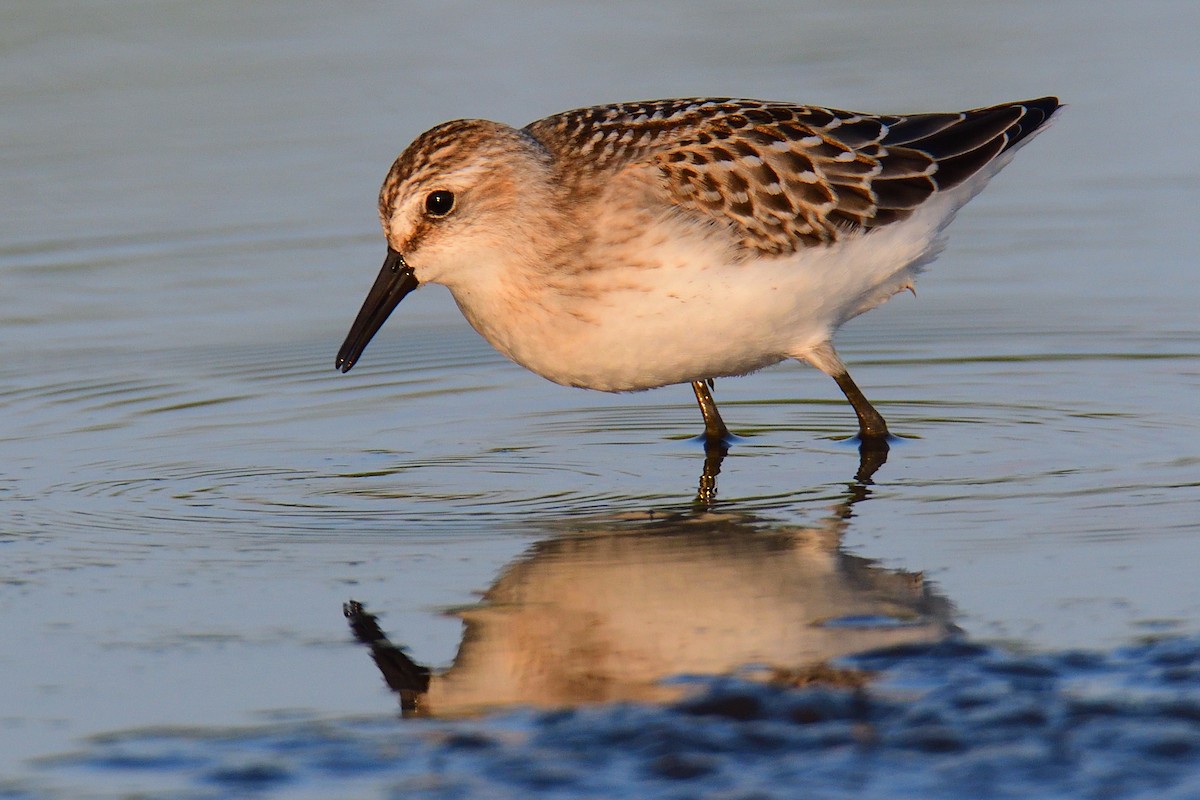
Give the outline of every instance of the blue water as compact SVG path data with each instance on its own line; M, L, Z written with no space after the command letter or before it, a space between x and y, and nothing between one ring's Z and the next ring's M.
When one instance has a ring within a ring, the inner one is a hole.
M1200 631L1200 353L1197 202L1200 197L1195 3L872 4L406 4L164 3L21 3L0 14L0 563L0 792L22 797L213 796L785 796L798 781L812 797L1196 797L1196 636ZM612 397L554 386L504 361L473 334L444 292L429 287L409 297L350 375L335 373L332 359L385 252L373 202L393 157L427 126L471 115L519 124L571 107L615 100L704 94L743 95L880 111L952 109L1059 93L1069 106L953 223L949 247L916 288L845 327L837 346L900 440L869 481L862 481L852 414L831 380L795 364L716 384L715 396L739 440L721 465L714 504L694 502L706 468L689 388ZM429 672L406 717L372 657ZM354 599L379 619L374 651L356 641L341 608ZM794 719L807 706L829 709L812 722Z
M480 797L790 798L1135 797L1194 798L1200 790L1200 643L1192 639L1121 648L1106 655L1070 652L1023 657L977 645L954 643L896 649L854 659L847 666L883 677L869 688L789 688L730 679L692 681L690 698L664 707L624 703L572 710L507 712L481 721L448 723L424 720L397 724L393 719L281 720L236 730L167 728L98 737L83 753L62 756L45 765L60 775L85 777L105 788L138 786L139 797L313 796Z

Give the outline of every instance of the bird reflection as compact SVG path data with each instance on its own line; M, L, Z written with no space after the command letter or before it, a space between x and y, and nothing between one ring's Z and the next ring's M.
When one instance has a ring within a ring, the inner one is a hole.
M717 479L724 459L729 451L728 441L721 439L715 440L707 439L705 443L705 459L695 500L696 505L703 508L709 508L715 503L717 496ZM854 480L862 487L870 485L874 474L886 463L889 451L889 445L886 439L860 441L859 451L860 461Z
M775 675L800 675L839 657L888 646L941 640L954 632L949 601L933 593L920 574L888 569L869 559L846 553L840 546L856 505L870 497L870 485L857 478L827 516L811 527L774 524L740 513L717 513L704 509L669 517L590 524L538 543L503 570L477 606L458 612L466 627L454 664L438 673L416 663L386 638L374 616L354 600L343 609L358 640L368 645L385 679L408 712L452 717L509 705L550 707L619 700L668 702L681 696L681 686L663 680L676 675L725 675L755 665Z

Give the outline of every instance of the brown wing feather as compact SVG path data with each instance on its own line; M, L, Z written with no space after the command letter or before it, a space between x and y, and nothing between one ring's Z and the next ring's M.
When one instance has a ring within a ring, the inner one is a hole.
M632 163L653 163L660 169L668 195L681 207L728 225L747 249L766 254L788 254L804 247L832 243L848 232L874 228L904 219L936 192L958 185L1045 122L1059 106L1056 98L1047 98L950 114L874 115L780 103L719 98L640 102L580 109L533 122L526 130L560 158L588 167L576 181L602 177Z

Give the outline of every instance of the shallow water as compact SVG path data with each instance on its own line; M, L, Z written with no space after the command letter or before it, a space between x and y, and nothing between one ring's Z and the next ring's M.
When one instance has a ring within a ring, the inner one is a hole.
M50 766L66 774L137 776L139 789L155 797L220 797L241 794L323 797L378 792L394 797L776 797L1133 797L1194 798L1200 787L1194 763L1200 750L1199 653L1195 639L1121 649L1106 656L1080 653L1020 658L979 646L952 644L903 648L849 661L857 670L890 676L870 691L852 687L796 689L732 679L689 681L693 696L665 707L622 703L547 712L510 711L482 721L395 724L381 719L276 720L234 729L153 729L97 737L87 752L56 758Z
M1144 738L1167 737L1164 753L1194 753L1195 719L1161 698L1192 708L1200 696L1193 672L1155 673L1162 650L1126 648L1148 636L1193 655L1200 626L1200 486L1198 229L1189 215L1200 195L1200 154L1188 146L1200 116L1192 83L1200 61L1190 40L1200 13L1185 1L1099 11L1083 2L964 9L957 3L813 5L489 8L364 5L334 11L274 3L181 5L42 3L0 13L0 287L0 520L0 789L32 796L216 796L253 787L283 796L374 796L420 789L432 796L500 796L528 791L500 762L564 771L558 794L670 794L616 743L626 717L677 727L689 686L662 678L750 666L798 671L869 648L965 639L964 649L870 661L884 676L863 690L889 714L951 713L958 697L939 673L1041 658L1052 666L1053 725L1012 728L997 763L1047 770L1028 754L1070 735L1056 797L1195 790L1200 773L1182 756L1141 783L1117 779L1154 762ZM446 118L475 115L521 123L564 108L616 99L710 93L788 98L877 111L956 108L1058 91L1070 106L952 225L950 245L917 288L847 326L837 341L857 380L901 437L869 486L859 482L852 414L829 379L795 364L716 384L716 397L739 440L723 463L710 509L693 503L705 466L695 405L686 386L618 397L558 388L502 360L467 327L444 292L431 288L408 298L349 376L333 371L333 356L384 253L372 206L383 171L412 136ZM361 601L414 664L434 668L423 712L615 700L637 703L578 712L601 769L595 787L572 778L572 757L550 746L560 719L513 709L475 721L397 722L396 702L340 614L347 599ZM878 795L919 789L888 783L895 753L854 763L791 732L738 784L723 756L696 768L686 792L768 791L796 771L818 767L830 797L860 796L842 777L865 772ZM1117 734L1072 728L1082 650L1104 668ZM769 722L809 695L748 685ZM448 756L455 740L502 742L502 759ZM686 721L743 753L753 731ZM1018 789L980 767L969 795ZM970 739L987 721L946 717L955 737ZM963 765L926 759L914 784ZM663 753L693 764L697 753L665 736ZM853 723L903 737L887 716ZM430 763L452 763L445 786L430 780ZM1036 702L1015 689L996 708Z

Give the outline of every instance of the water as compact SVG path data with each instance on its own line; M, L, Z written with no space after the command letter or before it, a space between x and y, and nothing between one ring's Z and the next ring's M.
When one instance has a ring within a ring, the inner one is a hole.
M855 660L855 666L886 671L903 699L853 688L809 688L801 691L728 680L704 681L702 694L663 708L641 704L609 704L555 712L512 711L485 721L396 725L394 721L358 719L321 722L278 721L231 730L149 730L98 737L86 754L55 759L53 767L80 775L137 774L162 797L290 796L489 797L833 797L1139 797L1194 798L1199 787L1194 768L1200 745L1200 705L1178 698L1181 680L1196 686L1197 645L1193 639L1185 648L1176 643L1124 648L1106 657L1078 653L1020 660L968 644L923 646Z
M44 2L0 11L0 343L0 740L0 787L18 796L217 796L249 788L281 796L496 795L526 791L530 775L559 774L559 796L766 791L797 771L816 770L828 797L857 796L844 775L861 774L885 797L975 762L927 752L907 787L891 782L910 718L933 712L958 741L978 739L990 718L955 715L960 691L997 692L978 665L1049 664L1048 683L1012 685L993 699L997 715L1047 697L1048 721L1006 728L996 764L956 783L975 796L1020 789L1025 775L1052 775L1056 796L1195 792L1196 633L1200 633L1200 459L1197 231L1190 214L1200 194L1200 155L1188 145L1199 122L1194 4L1165 2L1098 9L1091 4L817 4L479 7L464 4L319 6ZM740 441L722 465L711 510L693 504L704 466L697 411L687 387L616 397L555 387L507 363L480 341L437 288L411 295L349 376L333 371L333 356L384 254L373 199L390 159L421 129L459 115L518 122L605 100L713 93L802 100L877 111L964 107L1059 92L1070 106L953 224L950 246L917 288L847 326L837 341L857 380L903 438L867 487L857 482L852 415L832 382L812 369L786 365L717 385L716 397ZM340 609L357 599L413 664L433 668L420 711L445 716L520 703L473 722L401 720L368 650L354 643ZM737 781L726 761L668 733L678 726L727 741L731 759L812 692L861 698L873 712L831 714L827 748L791 729ZM599 783L579 782L559 718L527 707L618 700L579 711ZM760 709L744 720L686 716L692 693L751 692ZM780 691L754 681L799 682L824 658L835 676L880 669L865 686ZM1113 706L1099 734L1071 711L1081 692L1100 692ZM750 665L733 689L663 677L726 671ZM837 743L845 726L879 736L863 761ZM902 642L914 650L861 663L842 656ZM622 746L629 720L668 734ZM1065 736L1072 747L1052 768L1038 759ZM690 773L686 786L655 788L664 770ZM949 636L966 649L922 651Z

